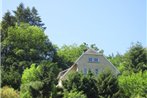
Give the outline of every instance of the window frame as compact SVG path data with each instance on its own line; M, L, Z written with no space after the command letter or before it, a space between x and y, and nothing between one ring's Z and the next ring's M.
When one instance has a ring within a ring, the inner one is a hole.
M96 57L89 57L88 60L89 63L99 63L99 58L98 57L94 58Z

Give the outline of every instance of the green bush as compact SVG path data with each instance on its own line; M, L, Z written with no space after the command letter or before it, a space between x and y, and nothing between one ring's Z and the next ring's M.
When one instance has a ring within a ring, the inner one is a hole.
M133 98L137 98L137 96L146 97L147 97L146 95L147 91L147 71L143 72L139 71L141 72L136 73L132 73L129 75L124 74L120 76L119 77L119 85L122 90L124 93L124 95L130 98L130 97Z
M69 91L71 92L65 91L64 93L64 97L62 98L88 98L83 94L84 93L79 91L73 90Z
M20 93L21 98L29 98L33 97L34 98L47 98L52 95L52 90L53 90L55 86L53 85L56 85L57 79L56 80L58 69L56 63L46 62L42 62L42 64L41 64L37 66L36 67L33 63L30 68L26 68L23 73L22 78L22 82L21 86Z
M113 76L111 73L107 72L101 74L97 77L96 77L90 72L86 75L82 75L84 74L77 73L70 75L68 79L64 81L63 82L63 86L66 90L70 92L71 91L74 89L76 89L78 91L83 91L84 94L89 98L100 98L102 97L107 98L111 97L112 98L118 98L120 96L120 92L118 82L117 77Z
M19 92L14 90L13 88L6 86L4 86L4 87L0 89L1 97L2 98L19 98Z
M105 71L99 75L97 81L98 96L98 98L120 98L121 94L120 96L120 91L118 83L117 77L115 76L109 71L105 72L107 71Z

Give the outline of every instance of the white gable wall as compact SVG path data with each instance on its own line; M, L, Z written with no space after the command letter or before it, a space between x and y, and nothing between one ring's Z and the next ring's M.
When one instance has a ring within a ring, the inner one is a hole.
M80 59L76 62L78 66L78 71L80 72L84 72L85 68L88 70L86 71L90 70L94 73L96 74L96 70L98 69L98 73L99 73L105 70L106 69L107 70L108 69L112 71L112 73L117 74L120 72L106 59L103 55L93 54L85 54L82 56L80 57L82 58L78 58ZM89 62L89 58L94 58L92 59L97 58L98 58L99 61L97 62Z

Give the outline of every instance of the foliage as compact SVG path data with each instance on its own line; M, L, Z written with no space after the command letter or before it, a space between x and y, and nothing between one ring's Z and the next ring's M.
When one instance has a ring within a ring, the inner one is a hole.
M1 41L2 41L8 36L7 31L8 31L8 27L13 26L15 26L15 20L16 22L14 15L13 17L9 11L7 12L6 12L2 19L1 26L0 31L1 29Z
M64 94L64 88L60 87L54 87L51 94L51 98L63 98Z
M2 55L1 59L1 63L3 67L3 71L4 70L2 74L8 74L11 69L9 68L13 67L13 70L17 70L15 71L19 73L18 77L19 75L20 77L22 73L25 68L30 66L33 63L39 63L44 60L48 60L50 61L52 60L56 50L54 48L52 44L44 33L41 29L35 26L31 26L28 24L20 24L20 26L17 26L8 28L8 34L7 38L6 38L2 41L1 54ZM20 84L18 82L13 84L13 81L9 81L11 79L5 81L8 81L11 83L9 85L16 85ZM7 85L9 84L4 84L8 82L1 81L3 82L2 87L3 85ZM15 81L20 81L20 78L16 78L19 79ZM15 77L14 79L16 79Z
M21 76L17 68L16 70L12 65L10 68L4 69L2 65L1 67L1 74L2 72L1 77L1 85L3 86L7 85L11 85L11 88L12 86L15 90L16 89L20 87L20 83L21 81L20 80Z
M119 77L119 83L120 87L123 91L125 95L125 96L134 98L135 97L139 96L146 97L147 97L146 95L147 91L147 77L146 79L147 75L147 71L143 72L139 71L141 72L136 73L132 73L129 75L124 75L124 74L120 76Z
M73 45L68 45L70 46L65 45L60 48L60 50L59 48L57 53L58 55L62 60L64 65L60 65L63 66L63 69L67 68L72 65L75 60L82 54L83 50L75 44Z
M28 83L32 81L36 81L39 80L38 73L39 75L39 73L35 65L36 64L32 64L30 68L26 68L23 73L21 81L22 80L21 82L23 83L21 84L25 84Z
M38 14L38 12L35 8L34 6L31 10L29 7L25 8L23 4L24 3L20 3L16 10L17 11L13 11L15 15L16 20L19 25L20 22L29 23L31 25L37 26L42 28L43 29L47 28L42 26L44 26L44 22L43 24L40 17Z
M141 44L142 43L137 42L137 43L132 45L127 53L125 53L125 65L126 69L133 70L135 72L143 71L147 70L147 58L146 60L147 56L147 50L144 48L143 47Z
M131 98L146 97L147 89L147 56L147 48L145 48L138 42L132 45L127 52L123 55L118 54L114 56L115 55L111 55L107 58L123 73L119 77L119 79L111 74L106 72L101 74L97 77L90 72L86 75L79 73L74 74L70 75L68 79L63 82L64 88L56 88L57 80L56 78L60 68L61 69L65 69L71 66L76 60L79 56L89 48L95 49L98 52L103 53L103 50L99 50L97 46L94 44L89 45L85 43L78 45L74 44L69 46L65 45L58 49L52 44L48 38L44 33L45 28L39 15L38 16L38 12L34 7L30 9L29 7L24 7L22 2L12 14L9 11L5 13L0 24L1 24L0 31L1 29L1 84L3 88L1 90L1 94L3 98L19 98L19 93L13 89L21 90L20 93L21 98L50 98L48 97L57 98L62 98L60 97L69 98L87 98L85 97L92 98L121 98L119 97ZM20 83L22 83L21 88L20 87ZM56 61L58 63L52 63ZM7 87L9 86L14 88Z
M120 96L120 91L118 83L117 77L113 75L112 74L110 71L105 71L99 75L97 81L98 95L99 98L119 98Z
M89 48L92 48L101 53L103 53L103 50L99 50L95 44L91 44L89 47L88 44L84 43L78 46L77 44L69 45L70 46L64 45L60 48L59 47L57 52L58 58L56 58L57 60L55 61L59 62L60 67L63 69L65 69L69 67L77 60L79 56Z
M85 77L83 74L79 73L77 73L70 75L68 79L64 81L63 80L63 85L66 90L67 88L67 91L72 91L70 90L76 89L78 91L83 91L84 94L87 95L88 98L97 98L101 97L108 98L108 97L115 98L119 98L117 97L121 95L120 94L117 78L116 77L111 75L111 73L104 73L98 76L98 78L96 78L90 71Z
M108 56L109 57L107 57L109 61L110 59L110 61L114 66L119 67L123 61L123 55L122 55L118 53L114 56L113 54Z
M31 68L24 70L24 72L22 76L21 94L21 96L22 98L27 96L31 96L33 98L37 98L42 96L43 97L49 97L51 94L51 92L55 86L52 85L58 84L57 83L57 79L56 79L58 71L57 65L54 63L47 62L43 62L42 64L37 66L37 68L34 64L30 66L32 67Z
M54 51L53 47L51 43L48 39L47 36L45 36L44 32L40 29L34 26L31 26L27 24L22 24L19 26L12 27L8 29L8 36L2 43L2 64L16 65L23 66L25 66L23 67L30 65L28 64L32 62L36 63L41 61L42 60L51 60L53 56Z
M73 90L69 91L71 92L65 91L64 93L64 97L62 98L88 98L82 93L84 92Z
M92 73L90 72L88 72L90 73L85 76L81 73L77 73L71 74L67 80L63 81L63 85L66 90L67 88L67 91L72 91L70 90L76 89L78 91L83 91L84 94L87 95L88 98L92 97L95 98L96 98L98 94L97 89L96 83L97 83L95 78L94 78Z
M43 82L37 81L32 81L34 82L25 83L27 84L22 84L21 87L20 97L23 98L35 98L43 96L41 92L40 92L42 88L43 84Z
M37 26L43 30L44 30L47 28L42 26L44 26L44 22L43 24L42 21L39 15L38 16L38 12L35 8L34 6L31 10L29 7L25 8L23 4L24 3L20 3L16 10L12 11L14 12L14 16L12 15L11 15L10 11L7 11L4 15L2 19L1 26L2 26L1 31L1 36L2 34L1 39L2 42L8 35L8 32L7 31L9 27L14 26L15 26L15 24L21 25L20 24L21 22L31 24L29 25Z
M19 92L14 90L13 88L6 86L2 87L4 88L0 88L0 92L1 98L19 98Z

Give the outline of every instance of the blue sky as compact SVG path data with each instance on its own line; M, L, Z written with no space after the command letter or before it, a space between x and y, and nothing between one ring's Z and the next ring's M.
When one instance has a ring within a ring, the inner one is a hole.
M36 6L34 7L38 10L40 17L41 15L42 20L47 28L45 32L48 36L52 43L56 44L60 47L65 44L69 45L75 43L79 45L85 42L88 44L96 44L99 48L104 50L104 54L107 55L112 53L116 54L118 52L122 54L125 53L130 46L132 42L136 42L138 41L142 43L144 47L145 46L147 45L146 42L146 0L3 0L2 3L2 16L7 10L11 11L16 9L16 8L21 2L24 3L25 7L27 6L31 7Z

